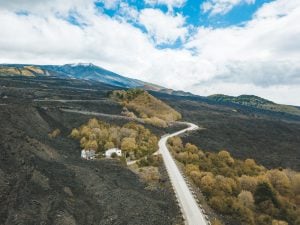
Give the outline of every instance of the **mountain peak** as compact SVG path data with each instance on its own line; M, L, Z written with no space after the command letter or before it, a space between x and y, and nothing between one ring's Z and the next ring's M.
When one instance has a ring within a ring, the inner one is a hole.
M75 63L71 64L66 64L63 66L79 67L77 66L85 67L89 67L96 66L94 64L90 63Z

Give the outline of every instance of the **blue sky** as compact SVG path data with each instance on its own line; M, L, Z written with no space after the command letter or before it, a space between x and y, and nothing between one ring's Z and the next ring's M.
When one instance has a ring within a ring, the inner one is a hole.
M254 14L263 4L268 3L275 0L257 0L247 4L244 0L236 4L232 4L233 6L231 10L224 14L218 14L212 15L208 12L201 11L201 5L208 1L204 0L188 0L184 2L181 7L173 7L173 15L178 13L183 15L186 19L186 24L191 25L196 27L201 26L217 28L230 26L235 25L243 25L243 23L250 20ZM165 13L169 12L167 5L163 4L148 4L144 1L130 0L122 1L127 3L131 7L135 8L136 10L140 11L146 8L152 8L160 10ZM104 3L100 1L95 3L96 7L102 11L109 16L113 17L118 15L120 8L119 4L115 7L107 9Z
M26 0L0 0L0 63L28 63L39 64L92 63L126 76L158 84L170 88L189 91L203 96L218 93L233 95L254 94L281 103L300 105L300 0L153 0Z

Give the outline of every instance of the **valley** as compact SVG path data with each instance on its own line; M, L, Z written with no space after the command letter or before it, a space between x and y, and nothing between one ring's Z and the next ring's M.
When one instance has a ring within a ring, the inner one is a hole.
M17 76L9 77L3 76L0 81L1 155L0 174L2 182L0 186L1 200L0 224L17 224L22 221L28 224L38 221L53 224L92 224L96 222L100 224L182 224L182 217L169 178L171 172L163 166L162 162L150 156L155 150L151 150L146 158L138 161L137 165L139 169L129 169L121 161L104 159L92 161L80 160L81 147L79 141L70 137L71 131L84 125L92 118L119 129L132 121L142 125L157 137L184 129L186 125L174 120L190 121L204 128L180 136L184 145L189 142L208 152L218 152L224 149L231 153L235 160L255 159L256 162L268 168L290 168L299 171L299 116L292 114L288 114L242 105L222 103L199 96L181 96L152 91L148 94L136 100L124 103L115 100L109 94L121 88L94 81L67 79L56 77L40 77L30 78ZM147 118L152 118L154 115L166 122L168 126L147 122ZM150 104L147 111L143 111L144 97L162 105ZM225 224L230 224L232 220L230 212L228 216L216 216ZM212 224L219 224L211 210L206 208L210 213ZM144 172L150 167L152 179ZM133 157L145 156L142 151ZM157 114L158 110L166 111L167 113ZM115 142L114 146L121 146L121 142ZM101 146L97 146L101 152L105 143ZM147 217L137 216L146 213ZM40 217L33 217L37 212ZM90 143L88 149L95 145ZM182 171L189 176L188 171ZM191 177L192 182L198 183ZM235 223L240 224L236 218Z
M67 104L59 102L38 102L33 100L42 98L57 99L76 99L80 98L91 99L97 99L106 98L106 92L114 88L103 84L96 84L47 78L42 80L1 79L1 96L7 96L7 98L1 98L1 102L0 111L1 116L0 133L1 158L0 169L1 182L0 189L0 224L34 224L38 223L67 225L72 224L159 224L173 224L180 220L177 206L167 180L160 184L165 188L152 190L147 190L145 183L141 182L138 176L116 161L104 160L91 162L83 161L80 157L81 149L78 142L68 137L73 127L78 127L89 120L92 116L65 112L59 108L82 109L108 114L121 114L122 108L118 104L110 101L94 102L71 102ZM110 123L118 125L123 125L129 121L122 118L107 117L98 115L93 116ZM57 128L62 132L57 138L50 138L48 134ZM156 128L152 131L159 135L167 131L162 129ZM176 126L168 129L178 130ZM92 89L97 91L86 91L86 89ZM68 89L62 87L69 85Z

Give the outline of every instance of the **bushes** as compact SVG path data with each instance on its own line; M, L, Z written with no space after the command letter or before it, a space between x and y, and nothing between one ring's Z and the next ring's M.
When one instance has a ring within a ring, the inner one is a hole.
M262 166L258 165L253 159L246 159L245 161L234 159L227 151L223 150L217 153L204 152L194 145L187 143L184 147L179 137L171 138L168 143L170 149L176 159L184 164L186 173L201 190L208 200L209 205L218 212L229 216L237 220L243 225L268 225L279 224L300 225L300 174L294 171L278 169L268 170Z
M60 129L56 129L54 130L50 133L47 135L51 138L55 138L59 136L61 132Z
M98 152L103 152L108 149L116 147L122 149L125 155L131 154L135 158L140 158L147 155L150 155L157 150L157 145L158 141L156 136L143 126L132 122L128 123L121 127L112 125L109 124L96 119L90 119L87 124L85 124L78 128L74 128L71 133L70 136L75 139L80 140L80 144L82 148L95 150Z

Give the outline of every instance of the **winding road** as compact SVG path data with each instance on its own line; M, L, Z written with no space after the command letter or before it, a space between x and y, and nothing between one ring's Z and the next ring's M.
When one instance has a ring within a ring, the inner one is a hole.
M176 136L185 132L200 129L197 125L191 123L185 122L176 122L178 123L188 125L189 127L174 133L162 136L159 142L159 148L158 152L162 155L164 163L174 190L185 220L185 225L208 225L210 224L205 218L198 204L181 173L180 172L172 156L167 147L167 140L171 137ZM88 115L99 116L105 116L113 118L125 118L129 119L128 117L118 115L114 115L94 112L77 110L71 109L61 109L62 111L72 113L76 113ZM141 119L135 118L129 118L138 121Z
M186 181L185 181L167 147L167 140L171 137L173 137L188 131L199 129L197 125L190 123L183 123L188 125L189 127L180 131L173 133L174 134L165 135L160 139L159 144L159 151L162 155L164 162L173 187L181 209L186 223L188 225L207 225L208 223L205 218L203 214L192 193L188 187Z

